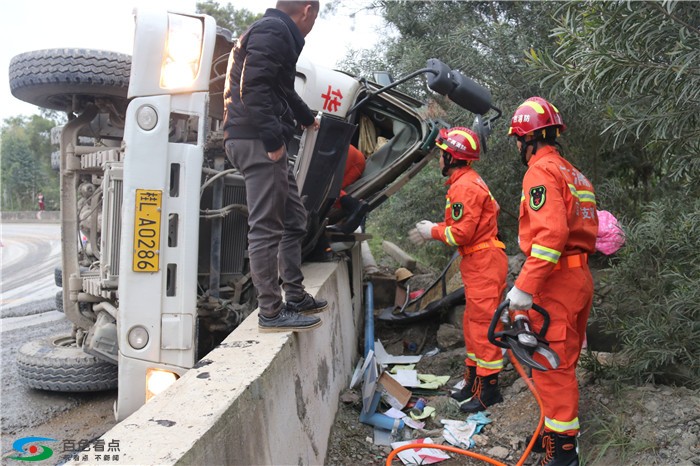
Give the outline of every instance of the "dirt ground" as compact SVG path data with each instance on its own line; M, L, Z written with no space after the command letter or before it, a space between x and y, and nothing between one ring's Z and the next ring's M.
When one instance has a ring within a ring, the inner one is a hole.
M700 465L700 393L682 387L660 386L620 386L586 371L580 362L578 375L581 399L579 417L582 427L579 443L581 465L640 465ZM423 356L417 366L418 374L451 375L450 381L440 389L420 395L437 411L435 417L427 422L423 431L406 427L395 436L395 441L429 437L437 444L450 445L443 440L441 419L466 420L467 416L459 411L457 403L449 397L450 389L462 377L465 352L460 330L443 314L430 320L407 325L387 325L381 322L375 323L375 335L391 355L424 354L437 347L440 352L432 356ZM540 416L536 401L511 364L507 364L499 380L504 402L489 408L491 422L474 439L476 444L471 450L508 465L518 463L526 447L525 439L535 430ZM347 389L342 395L331 436L325 465L384 465L392 447L374 444L374 427L361 423L359 418L362 407L361 382L355 389ZM485 462L450 452L451 459L437 463L446 466L485 464ZM542 455L532 453L523 464L528 465L538 464ZM611 358L610 353L589 353L581 357ZM388 405L380 405L379 412L387 411ZM413 347L412 342L417 342L414 354L409 352ZM403 464L396 457L392 464Z

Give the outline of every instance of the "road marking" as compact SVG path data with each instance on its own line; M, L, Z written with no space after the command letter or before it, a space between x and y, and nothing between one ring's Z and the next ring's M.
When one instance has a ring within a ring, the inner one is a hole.
M65 319L65 314L57 311L50 311L43 313L34 315L26 316L5 318L0 320L0 332L5 332L42 324Z

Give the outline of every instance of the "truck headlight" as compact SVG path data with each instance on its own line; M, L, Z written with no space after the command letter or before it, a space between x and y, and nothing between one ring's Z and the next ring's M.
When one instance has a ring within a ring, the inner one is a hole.
M164 391L178 379L178 375L172 372L159 369L148 369L146 375L146 401L147 401Z
M170 13L168 17L168 34L162 67L160 84L162 88L170 89L186 87L193 84L199 73L201 60L204 26L203 21L198 18Z

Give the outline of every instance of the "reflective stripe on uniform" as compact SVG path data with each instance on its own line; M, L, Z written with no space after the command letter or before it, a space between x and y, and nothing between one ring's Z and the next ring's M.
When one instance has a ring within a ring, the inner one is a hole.
M579 195L579 198L581 202L592 202L590 203L596 204L595 194L593 192L589 191L578 191Z
M570 190L572 195L577 198L581 202L588 202L596 204L595 194L591 191L581 190L577 190L573 184L567 184Z
M577 417L572 420L567 422L549 418L545 417L545 426L549 429L556 432L564 432L574 430L579 430L580 428L578 417Z
M521 203L525 201L525 196L523 191L521 191L521 197L520 199Z
M467 352L467 358L472 360L476 362L477 360L475 353L473 353Z
M476 358L474 359L477 363L477 366L482 368L489 369L497 369L499 370L503 368L503 359L501 359L494 361L487 361L480 359Z
M451 226L450 226L445 229L445 233L446 241L449 245L454 246L458 246L458 245L453 236L451 230Z
M449 198L450 197L446 198L446 204L445 209L447 210L451 209L451 203Z
M561 252L541 245L533 244L532 246L530 255L533 257L550 262L554 264L557 264L561 255Z

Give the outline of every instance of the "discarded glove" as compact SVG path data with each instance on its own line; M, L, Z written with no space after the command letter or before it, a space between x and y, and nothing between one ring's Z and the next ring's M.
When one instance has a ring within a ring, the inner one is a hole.
M509 309L514 310L527 310L531 309L533 303L532 299L532 295L523 291L519 289L514 285L508 293L506 297L510 302Z
M417 386L420 388L427 389L431 389L435 390L446 384L449 380L450 376L438 376L430 374L417 374L418 379L422 382Z
M444 439L449 443L457 447L469 449L474 446L473 435L479 434L485 425L491 423L491 419L487 417L489 413L481 411L468 417L466 421L451 420L443 419L440 422L444 425L443 432Z

